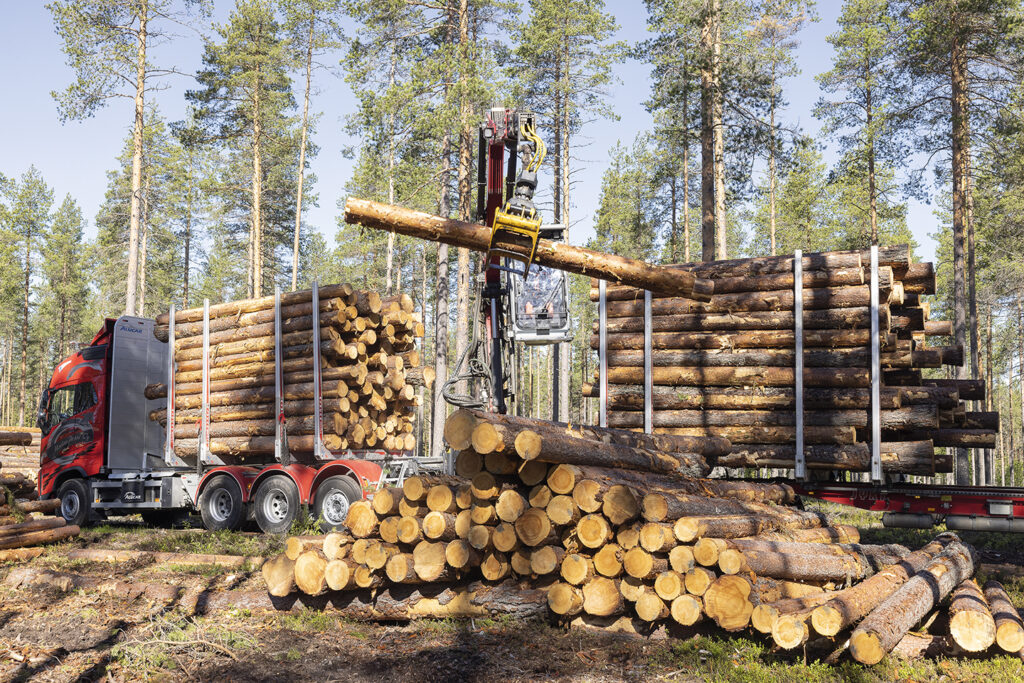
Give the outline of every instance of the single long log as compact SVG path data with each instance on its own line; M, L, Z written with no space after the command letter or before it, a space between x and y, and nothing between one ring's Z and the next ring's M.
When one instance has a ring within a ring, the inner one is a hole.
M881 660L913 626L938 604L963 580L973 574L975 561L973 548L954 540L923 569L909 579L868 615L853 632L850 639L850 651L854 658L863 664L872 665Z
M794 330L794 320L792 311L739 311L718 313L696 313L652 316L651 329L653 333L692 331L784 330ZM870 326L870 307L851 307L810 310L804 312L804 328L810 330L862 329ZM625 316L607 319L606 331L611 335L622 333L642 333L645 328L643 316ZM879 324L881 330L888 331L891 327L889 307L883 304L879 308ZM596 320L592 325L591 332L599 332L599 324Z
M906 430L898 432L882 431L882 439L888 441L900 439L905 440L924 440L931 439L936 447L994 448L997 444L997 434L996 430L980 429L960 429L943 428L924 431L920 430ZM870 439L870 434L865 436Z
M33 436L30 432L22 432L3 430L0 433L0 445L9 446L28 446L32 444Z
M782 426L792 426L796 424L796 416L793 412L778 410L659 410L654 413L653 420L654 427L741 426L763 425ZM883 429L897 430L937 428L939 424L938 412L935 406L920 405L894 410L880 410L880 420ZM810 426L841 426L868 427L868 417L866 411L851 410L811 411L804 412L804 424ZM643 413L639 411L615 411L608 414L609 426L620 428L644 427Z
M0 538L4 538L21 534L66 526L66 522L63 517L54 517L50 518L32 519L24 522L0 527Z
M748 426L705 427L655 427L655 433L698 437L721 437L736 443L782 444L794 442L796 434L795 427ZM809 444L852 444L858 441L857 429L852 427L836 427L804 426L805 442ZM882 438L887 438L884 433ZM924 438L918 435L918 439Z
M791 271L771 274L724 277L714 278L716 294L792 289L794 285L794 275ZM864 268L857 266L803 271L802 284L804 288L817 288L856 285L865 284ZM643 299L644 292L635 288L621 285L611 285L606 288L606 300L613 301ZM591 278L590 300L595 302L599 300L597 279ZM887 274L891 277L891 268Z
M986 391L985 380L959 379L925 379L918 383L923 386L945 387L957 390L960 400L984 400Z
M651 306L652 316L699 313L719 313L739 311L768 311L793 310L794 294L792 289L730 293L711 295L709 302L678 297L674 298L653 298ZM871 291L868 285L821 288L804 288L803 293L803 305L806 310L870 306ZM636 300L607 302L606 308L608 317L641 316L644 311L644 302L642 297ZM896 304L902 303L902 289L897 286L887 290L881 290L881 301Z
M210 423L273 419L277 415L272 403L259 403L257 404L238 404L210 407ZM284 402L285 415L294 416L313 415L318 406L311 400L295 400ZM325 414L336 413L346 413L353 407L348 397L340 398L323 398L322 407ZM194 424L200 421L202 414L201 408L175 410L175 424ZM157 409L149 412L149 419L165 426L167 413L165 409Z
M223 437L210 440L210 449L213 454L221 456L242 457L249 455L274 453L274 438L267 436L257 436L253 437ZM314 437L310 435L297 435L289 438L289 446L293 451L307 453L314 452ZM198 453L199 443L198 439L183 439L175 443L175 452L181 457L195 457ZM328 449L334 450L342 448L344 441L341 436L330 434L324 434L323 442Z
M1013 605L1002 584L994 580L990 580L985 583L984 590L984 595L989 605L995 622L996 630L995 642L1004 652L1019 653L1024 646L1024 624L1017 610Z
M80 528L74 524L45 530L32 531L0 538L0 550L18 548L55 542L76 536L80 533Z
M655 411L696 409L715 410L754 410L791 409L795 406L795 392L792 388L769 387L704 387L657 385L653 387L652 401ZM863 410L870 408L870 391L864 388L804 388L804 404L806 410ZM616 384L608 386L608 404L610 410L644 410L644 388L642 384ZM958 396L947 402L941 395L932 401L921 400L924 393L912 388L894 388L882 387L880 392L881 410L895 410L902 406L904 389L911 390L912 404L929 403L945 408L954 407L958 402ZM595 398L600 395L597 384L583 383L582 396ZM942 392L946 389L929 388Z
M792 510L785 517L765 515L707 516L680 517L675 521L673 529L677 540L683 543L689 543L701 537L724 538L739 538L757 535L779 529L804 528L819 527L828 520L819 513Z
M931 475L936 471L933 441L929 441L881 442L881 455L884 472ZM809 469L864 471L870 467L870 446L864 442L844 445L814 444L805 446L804 455ZM793 467L795 462L795 448L791 444L736 444L730 454L719 458L717 462L719 466L734 468L747 467Z
M654 384L661 385L719 386L788 387L795 384L795 371L791 368L777 367L702 367L654 366L651 373ZM857 368L805 368L803 374L805 386L814 387L867 387L870 382L869 370ZM644 381L644 367L613 366L608 369L607 377L610 384L636 384Z
M658 366L675 367L793 367L796 355L793 350L772 348L752 348L743 350L721 349L696 350L658 349L651 354L652 363ZM857 368L870 367L870 351L860 346L840 349L810 348L803 353L805 368ZM883 351L879 357L882 368L906 368L939 367L942 363L942 354L939 349L928 349L917 351L898 349ZM609 363L614 366L626 366L643 367L644 359L642 343L639 347L631 345L627 350L613 350L608 353ZM597 340L592 338L592 348L598 348Z
M0 562L18 562L30 560L40 556L46 551L43 548L35 547L25 548L12 549L0 551Z
M214 333L234 328L247 327L265 323L272 323L276 317L272 305L271 307L231 316L211 316L209 327L210 332ZM179 339L203 335L203 326L201 320L196 322L178 321L179 312L176 312L175 337ZM312 312L312 302L311 300L281 307L282 321L302 316L309 316ZM324 313L343 310L348 306L342 296L320 299L320 311ZM154 330L154 336L161 341L169 341L168 324L157 324Z
M557 269L680 296L709 297L713 291L713 283L689 274L627 258L606 254L564 243L541 239L536 242L534 262ZM345 222L484 252L490 250L491 230L481 225L436 216L413 210L350 197L345 204ZM530 244L525 240L509 240L503 247L524 257L530 257Z
M658 352L654 356L662 365L669 362L660 360L672 357L665 351L692 349L737 349L741 348L788 349L795 347L795 333L790 330L751 330L728 333L704 332L663 332L652 334L652 343ZM870 331L862 329L805 330L803 337L805 349L820 347L831 349L849 347L863 347L871 343ZM630 334L609 335L608 344L609 351L625 351L642 349L642 335ZM881 338L883 349L892 346L897 342L895 335L884 334ZM595 349L593 336L590 343Z
M470 447L471 435L480 422L499 424L509 428L523 428L542 433L552 432L565 433L581 438L636 448L674 453L696 453L709 457L728 453L732 445L725 439L707 439L643 434L629 431L592 426L578 425L521 417L516 417L460 408L445 421L445 439L452 448L463 450Z
M219 393L275 386L275 379L273 375L254 375L210 382L209 392L213 395ZM322 368L321 379L326 382L340 380L350 382L355 386L361 385L367 380L368 368L364 363L352 363L347 365ZM289 385L311 383L315 377L311 370L284 373L283 381L286 390ZM189 383L177 383L175 389L176 396L194 395L202 393L202 382L191 382ZM164 383L156 383L147 386L144 391L146 398L152 399L167 398L167 388Z

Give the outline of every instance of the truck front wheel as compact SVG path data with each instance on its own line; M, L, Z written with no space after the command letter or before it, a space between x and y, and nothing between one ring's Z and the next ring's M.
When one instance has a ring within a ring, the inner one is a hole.
M60 501L59 515L65 519L68 525L84 526L88 519L89 507L89 501L86 484L82 479L73 478L66 481L60 486L57 496Z
M325 530L339 530L343 528L351 504L362 499L362 493L357 483L347 476L332 476L321 483L317 489L315 496L313 514L315 518L322 519Z
M272 533L279 534L288 532L300 512L299 492L295 483L290 477L283 475L272 475L262 482L256 492L254 499L254 514L257 524L264 533Z
M229 477L221 475L214 478L204 489L199 499L200 513L205 527L210 531L229 530L235 530L241 527L244 517L244 506L240 489L235 481Z

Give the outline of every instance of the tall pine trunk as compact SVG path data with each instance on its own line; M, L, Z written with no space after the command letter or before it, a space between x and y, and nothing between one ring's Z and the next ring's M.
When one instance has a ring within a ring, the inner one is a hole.
M952 145L953 225L953 303L954 343L966 347L966 297L965 250L967 223L966 181L967 171L966 151L968 144L968 125L967 64L966 49L957 33L954 29L951 51ZM967 449L957 449L955 467L956 485L969 485L970 473ZM961 380L968 377L967 367L957 367L957 375Z
M187 188L184 240L183 290L182 295L182 308L189 308L189 284L193 211L194 191L193 184L194 164L191 151L189 154Z
M297 183L295 222L293 241L293 256L291 290L295 291L297 287L297 279L303 194L304 173L308 131L308 118L311 84L311 77L315 20L315 11L310 14L305 74L305 87L301 131L300 148Z
M143 195L141 229L141 246L139 256L139 288L137 310L139 316L145 316L146 291L146 273L148 249L149 206L150 188L150 179L147 175Z
M714 81L713 58L715 38L715 25L717 16L718 0L705 0L705 15L701 33L701 210L702 262L715 260L716 213L715 206L714 103Z
M713 104L715 199L715 221L716 259L727 259L727 233L725 199L724 129L723 114L723 93L721 55L722 40L721 31L721 0L715 0L715 10L713 64Z
M470 60L468 0L459 0L458 25L460 66L459 71L459 111L460 117L458 177L459 220L469 221L472 215L471 159L473 151L472 126L472 104L469 93L469 64ZM457 249L457 283L455 357L457 363L468 346L470 330L471 262L469 250L461 247ZM466 382L462 380L455 389L460 393L466 393L468 389Z
M562 132L561 154L562 156L561 171L562 198L561 221L565 226L565 233L567 242L570 225L570 167L571 159L570 132L571 102L569 98L571 71L570 45L568 40L563 40L562 62L563 96L560 125ZM554 376L557 380L558 406L556 420L567 423L569 414L570 364L570 343L558 343L554 349ZM570 305L567 300L564 305Z
M682 164L683 174L682 178L683 238L683 262L691 262L689 200L689 117L688 100L689 86L688 82L684 85L683 94L683 103L682 107L683 117L681 126L683 143L682 150ZM689 78L688 73L684 59L684 78Z
M392 111L388 118L388 150L387 165L388 203L393 205L395 201L395 186L394 179L395 157L395 117ZM394 264L394 257L396 236L394 232L388 232L387 238L385 295L390 295L392 291L392 279ZM397 67L397 53L395 41L391 40L391 62L389 72L388 87L389 93L394 86Z
M776 256L776 187L777 183L776 152L776 133L775 128L776 106L775 90L776 86L775 67L774 61L772 67L771 85L772 89L769 104L770 109L769 118L769 197L769 210L770 256Z
M137 9L137 17L139 21L136 67L136 91L134 99L135 113L133 135L133 146L129 232L128 269L127 275L125 312L129 315L137 315L136 300L138 273L137 268L141 208L143 137L144 125L144 100L146 73L146 52L147 44L148 0L140 0Z
M261 70L257 67L253 95L254 112L253 121L253 167L252 192L252 237L251 241L252 261L252 279L251 296L255 298L262 296L262 193L263 189L262 166L262 123L261 119L262 87Z
M446 451L443 437L445 421L447 417L447 404L443 397L443 388L448 378L449 281L449 258L448 245L439 243L437 249L437 269L435 283L434 324L434 358L435 380L432 391L432 400L430 452L433 457L442 457ZM451 210L451 131L445 126L441 147L441 161L440 192L438 210L440 216L448 218ZM455 28L453 21L452 0L449 0L446 33L448 45L454 43ZM450 91L446 84L444 94L446 102Z
M26 386L27 374L28 336L30 300L31 274L32 225L28 223L25 227L25 266L23 296L23 304L21 334L21 364L18 426L24 426L27 385Z

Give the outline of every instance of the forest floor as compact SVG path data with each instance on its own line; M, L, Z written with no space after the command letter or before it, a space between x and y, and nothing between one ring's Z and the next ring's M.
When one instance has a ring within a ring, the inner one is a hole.
M194 529L152 529L129 517L92 528L28 563L0 565L0 680L20 681L133 680L329 681L628 680L803 682L808 681L1020 681L1024 676L1020 657L902 659L891 656L875 667L863 667L845 658L836 666L804 661L802 652L776 653L767 639L750 636L727 637L711 628L654 634L650 637L562 628L545 622L513 619L423 620L402 625L353 622L327 610L279 612L238 607L201 615L196 608L197 596L224 590L264 590L255 559L281 552L282 539L254 533L212 533ZM964 533L963 537L977 546L984 556L978 579L996 576L1004 580L1016 605L1024 607L1024 555L1017 535ZM235 569L205 565L142 562L89 562L67 558L69 548L93 548L239 555L254 558L253 565ZM865 542L899 542L919 548L938 531L881 529L877 515L821 504L838 521L859 525ZM79 589L59 584L17 586L16 576L27 571L50 571L56 576L82 576L119 582ZM177 585L181 590L172 600L134 589L149 585Z

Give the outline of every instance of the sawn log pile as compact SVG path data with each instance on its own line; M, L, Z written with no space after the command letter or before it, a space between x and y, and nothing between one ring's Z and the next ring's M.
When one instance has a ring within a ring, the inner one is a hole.
M383 619L540 613L539 602L546 601L548 616L565 623L648 632L661 625L674 630L695 626L766 633L787 649L822 640L810 616L817 607L834 634L852 634L852 656L867 663L877 652L888 653L911 628L950 593L918 590L943 574L956 590L974 574L974 552L949 533L915 553L900 545L862 545L856 528L830 525L823 515L794 508L794 492L788 485L705 479L709 460L731 449L727 440L716 437L642 434L460 410L446 421L445 440L457 452L456 475L415 476L352 506L344 531L289 539L285 554L267 561L262 570L269 594L280 598L296 592L312 596L342 592L349 597L329 600L340 605L359 603L358 616ZM1011 612L988 597L995 621L1012 622Z
M290 450L294 453L312 452L314 428L314 343L320 345L324 420L324 444L331 450L370 448L407 451L415 447L414 424L418 385L433 383L433 370L421 366L415 343L425 330L409 296L402 294L387 298L343 284L319 287L320 329L313 333L311 289L281 294L284 399ZM211 450L215 454L245 459L274 452L274 297L265 297L210 306L210 422ZM197 452L201 411L203 308L178 311L175 316L175 427L176 451L186 456ZM156 337L168 341L168 315L157 317ZM162 383L147 386L146 398L167 397L167 388ZM156 410L149 417L166 425L166 410Z
M714 293L708 302L655 294L652 303L653 424L655 433L729 438L734 449L717 464L728 467L793 468L795 445L795 368L793 256L683 264L673 268L714 282ZM882 464L884 472L927 476L952 471L952 458L943 447L995 448L998 413L971 411L968 402L984 399L984 381L922 378L922 369L963 365L964 349L956 345L930 345L931 338L951 336L951 323L930 319L928 302L921 298L936 291L933 264L911 262L907 246L881 248L879 262ZM810 469L862 471L870 469L870 272L868 251L809 253L802 258L804 422L805 456ZM643 428L644 376L644 290L608 283L607 292L608 425L637 430ZM597 383L584 385L584 396L598 397ZM597 322L591 338L592 349L600 347ZM598 280L592 280L591 300L599 299Z
M65 519L56 513L61 503L58 499L14 502L0 505L0 561L19 561L31 559L42 554L43 550L39 546L77 536L80 532L80 527L73 525L67 525ZM32 513L40 513L47 516L34 517Z

